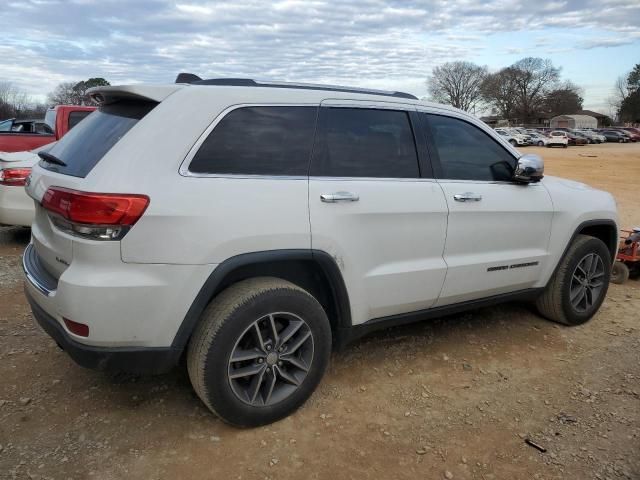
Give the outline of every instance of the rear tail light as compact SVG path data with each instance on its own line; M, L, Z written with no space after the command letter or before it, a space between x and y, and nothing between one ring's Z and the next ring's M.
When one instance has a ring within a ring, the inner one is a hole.
M148 196L135 194L114 194L81 192L60 187L51 187L45 192L42 202L42 207L49 212L49 216L56 227L72 235L95 240L120 240L143 214L149 204L150 200Z
M0 169L0 185L15 186L25 186L26 178L31 174L31 168L7 168L3 169Z

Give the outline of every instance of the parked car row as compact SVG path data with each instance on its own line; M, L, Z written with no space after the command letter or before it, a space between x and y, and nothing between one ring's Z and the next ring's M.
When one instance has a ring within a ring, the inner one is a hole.
M508 142L514 146L564 146L595 144L607 142L626 143L640 141L640 129L633 127L611 127L596 129L547 128L500 127L495 129L497 133L504 137Z

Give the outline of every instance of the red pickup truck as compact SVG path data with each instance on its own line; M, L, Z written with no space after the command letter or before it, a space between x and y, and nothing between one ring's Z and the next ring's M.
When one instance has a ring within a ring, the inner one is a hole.
M48 109L44 120L19 120L11 119L0 122L0 152L14 152L31 150L58 140L79 122L96 109L96 107L84 106L57 106Z

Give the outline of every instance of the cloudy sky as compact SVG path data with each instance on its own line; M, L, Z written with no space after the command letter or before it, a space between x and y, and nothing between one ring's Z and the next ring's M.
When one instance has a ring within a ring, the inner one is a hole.
M562 76L584 87L585 107L608 113L607 101L616 78L640 62L640 0L495 1L467 0L275 0L271 1L239 0L232 2L184 0L3 0L0 9L0 80L10 81L41 99L60 82L104 76L112 83L172 82L179 71L193 72L205 77L227 76L353 85L407 91L420 96L426 95L425 80L433 66L452 60L468 60L496 70L528 55L549 58L562 69Z

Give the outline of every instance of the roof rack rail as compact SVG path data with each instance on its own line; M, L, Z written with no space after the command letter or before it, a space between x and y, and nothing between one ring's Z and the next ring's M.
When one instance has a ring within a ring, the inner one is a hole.
M419 100L416 96L408 93L396 91L390 91L331 85L287 82L257 81L252 79L242 78L230 78L202 79L196 75L189 73L180 73L176 79L176 83L187 83L197 85L239 86L299 89L329 91L379 95L400 98Z

